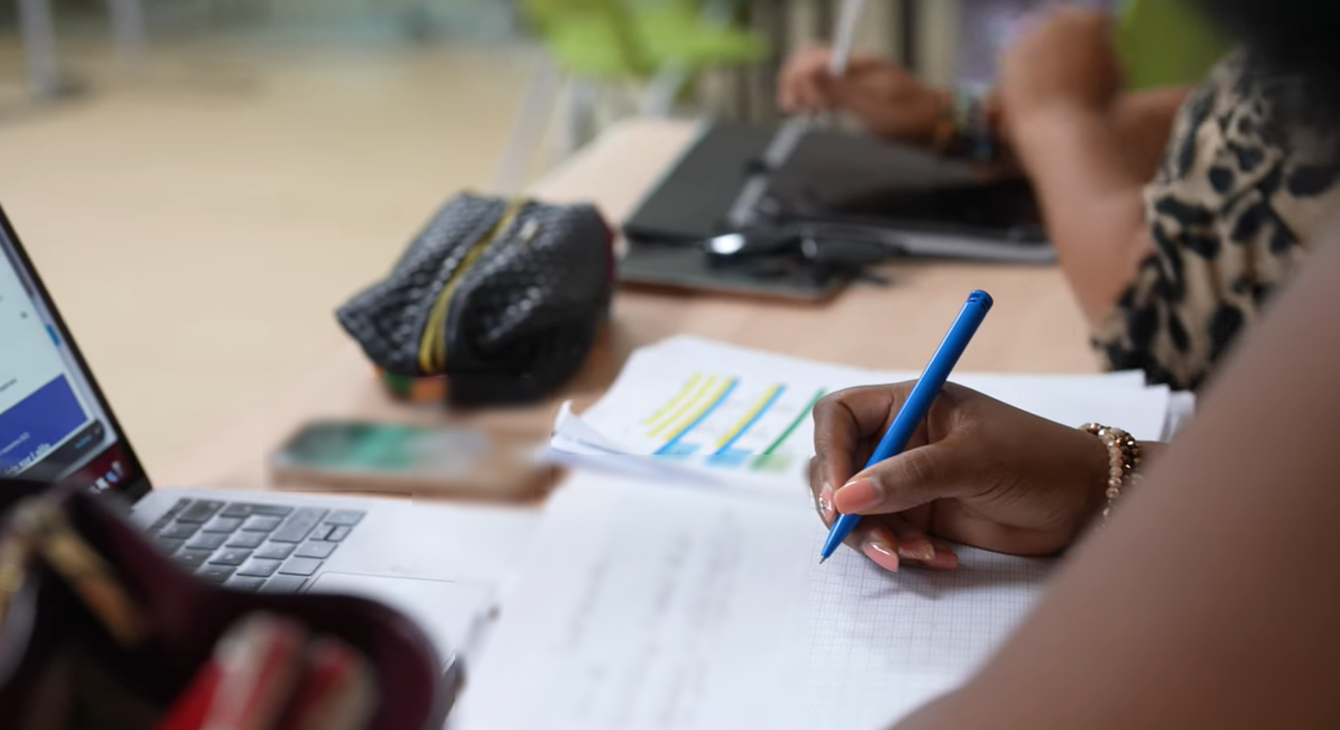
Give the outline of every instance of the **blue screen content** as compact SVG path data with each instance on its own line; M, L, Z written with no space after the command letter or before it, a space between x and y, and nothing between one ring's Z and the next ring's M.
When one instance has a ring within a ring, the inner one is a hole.
M88 422L88 417L73 391L66 377L60 375L0 415L0 473L18 472L35 463L43 455L52 451Z
M59 478L79 468L114 444L116 437L107 426L103 411L78 363L56 327L53 315L38 295L30 273L20 269L16 250L0 231L0 476L32 475L44 478Z

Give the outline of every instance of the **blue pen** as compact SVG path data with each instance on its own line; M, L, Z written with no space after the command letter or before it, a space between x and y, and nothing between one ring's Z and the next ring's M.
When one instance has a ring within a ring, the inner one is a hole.
M902 452L928 412L954 367L992 306L993 300L985 291L977 290L969 295L964 306L903 405L866 465L866 469ZM829 558L858 525L861 519L860 515L841 515L834 523L821 553L820 563Z

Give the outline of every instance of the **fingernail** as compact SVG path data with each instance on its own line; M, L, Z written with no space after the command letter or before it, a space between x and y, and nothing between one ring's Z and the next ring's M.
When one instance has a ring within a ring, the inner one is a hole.
M959 560L952 547L947 544L940 542L933 542L933 546L935 551L935 557L927 562L928 566L936 569L949 570L956 569L959 565Z
M861 479L847 484L837 490L834 500L835 506L839 511L845 514L859 513L863 510L878 506L883 500L883 494L881 488L875 481L868 479Z
M897 572L899 567L899 559L896 553L886 545L877 540L870 540L864 544L863 551L870 559L882 567L892 572Z
M900 535L900 542L898 548L898 553L901 558L906 559L928 562L932 561L936 556L935 549L929 540L924 538L911 540L910 542L904 543Z
M937 552L934 557L926 562L927 566L935 569L948 570L956 569L959 565L959 561L955 553L949 552Z
M830 523L836 519L836 514L834 506L834 492L830 483L825 482L820 494L819 501L821 515L825 522Z

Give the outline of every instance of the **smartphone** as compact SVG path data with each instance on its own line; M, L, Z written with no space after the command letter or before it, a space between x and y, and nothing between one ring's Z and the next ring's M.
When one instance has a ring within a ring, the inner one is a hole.
M519 438L498 435L467 427L437 427L389 423L324 421L307 424L271 457L271 469L281 486L297 488L408 492L495 498L514 498L535 493L548 470L535 456L537 446Z

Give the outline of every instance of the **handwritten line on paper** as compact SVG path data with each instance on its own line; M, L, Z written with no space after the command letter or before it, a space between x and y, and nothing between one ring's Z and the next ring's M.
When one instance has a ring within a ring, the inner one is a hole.
M580 474L556 496L534 548L534 558L512 596L466 702L464 730L690 730L725 727L870 729L883 727L969 676L1005 637L1041 594L1048 564L964 549L960 571L883 573L853 551L845 550L820 568L812 560L825 530L812 513L728 496Z

